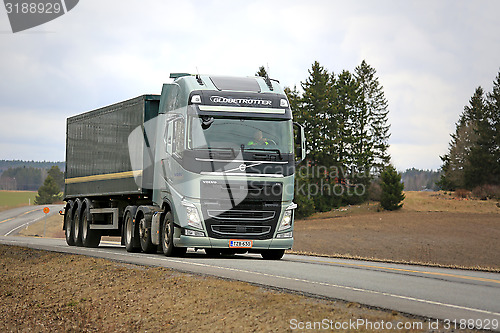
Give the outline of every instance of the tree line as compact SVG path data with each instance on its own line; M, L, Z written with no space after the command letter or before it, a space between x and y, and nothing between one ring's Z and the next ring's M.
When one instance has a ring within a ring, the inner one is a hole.
M500 76L500 70L493 82L493 88L491 92L485 93L481 86L477 87L468 104L464 108L455 127L455 132L451 134L451 139L447 153L440 157L443 163L441 168L442 174L439 184L444 190L451 190L464 189L479 192L487 191L484 196L500 198Z
M36 165L37 162L26 165L14 167L10 167L1 173L0 178L0 190L19 190L34 191L39 189L39 188L44 182L48 175L51 175L62 190L64 185L64 177L57 164L53 163L47 168L39 168L28 165ZM40 162L43 163L51 163L49 162Z
M309 77L300 84L301 89L285 87L294 116L294 120L305 127L307 142L307 159L297 167L296 173L295 200L298 205L297 216L306 216L318 211L328 211L342 205L362 203L368 199L370 184L390 165L389 144L388 102L374 69L364 61L351 72L345 69L338 74L330 72L316 61L308 71ZM264 77L268 75L262 66L256 74ZM396 169L386 170L400 179Z
M409 169L401 173L401 177L404 184L404 191L415 191L430 190L434 191L439 190L438 181L440 180L441 172L432 170L422 170L414 168Z
M31 167L39 169L46 170L50 169L52 166L57 165L61 170L65 170L65 162L36 161L12 160L0 160L0 173L11 168L18 168Z

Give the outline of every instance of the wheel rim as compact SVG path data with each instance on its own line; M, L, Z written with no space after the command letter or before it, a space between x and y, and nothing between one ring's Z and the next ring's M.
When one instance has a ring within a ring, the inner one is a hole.
M87 216L85 215L83 216L82 225L82 239L84 239L84 241L87 237L87 233L88 223Z
M66 213L65 220L65 234L67 239L69 239L71 232L71 219L69 215L67 214Z
M139 227L139 235L141 239L145 242L147 239L148 234L147 233L145 217L140 220Z
M132 241L132 220L129 215L127 218L126 227L126 241L129 245Z
M165 229L163 242L164 242L166 249L170 244L170 240L171 228L170 223L169 221L165 221L165 224L164 229Z
M73 226L74 226L73 234L74 236L75 241L78 241L79 236L80 222L77 214L75 213Z

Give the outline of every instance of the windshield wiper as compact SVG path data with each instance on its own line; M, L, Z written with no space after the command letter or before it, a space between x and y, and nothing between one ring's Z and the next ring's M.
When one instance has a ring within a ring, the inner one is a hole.
M276 148L277 149L267 148L253 148L249 147L245 148L245 147L242 143L241 148L242 152L246 150L248 151L250 150L257 151L274 152L278 154L281 161L283 158L280 150Z

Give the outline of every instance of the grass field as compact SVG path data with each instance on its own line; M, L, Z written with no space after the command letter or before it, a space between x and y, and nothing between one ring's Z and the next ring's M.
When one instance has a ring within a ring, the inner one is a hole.
M48 252L11 246L0 245L0 332L239 332L292 332L293 321L312 324L326 320L341 323L362 319L369 322L403 323L417 329L387 330L398 332L428 332L429 322L393 311L386 311L367 307L356 303L333 300L322 300L276 290L268 289L246 283L193 274L188 274L163 268L139 266L89 257ZM335 329L335 332L374 332L361 326L359 330L349 329ZM295 332L319 331L303 329Z
M37 194L37 191L0 191L0 211L2 211L17 207L24 206L31 204L32 205L34 204L34 200Z

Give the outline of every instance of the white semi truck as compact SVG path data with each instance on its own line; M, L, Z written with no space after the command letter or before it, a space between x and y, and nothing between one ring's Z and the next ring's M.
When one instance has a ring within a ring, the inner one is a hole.
M172 83L163 85L161 95L145 95L68 118L67 123L64 229L68 246L99 246L101 236L120 236L127 251L162 252L166 255L183 255L187 248L204 249L206 253L213 256L226 253L259 252L264 259L280 259L293 243L294 208L293 195L295 167L304 157L305 141L303 128L292 121L292 111L285 93L277 81L260 77L230 77L181 74L171 74Z

